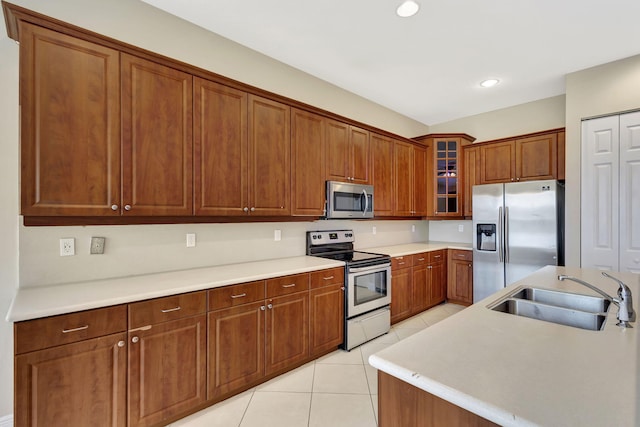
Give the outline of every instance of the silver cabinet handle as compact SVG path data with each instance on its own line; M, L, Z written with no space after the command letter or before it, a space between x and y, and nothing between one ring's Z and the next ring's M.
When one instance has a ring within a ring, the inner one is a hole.
M231 297L232 299L241 298L246 296L246 293L242 293L242 294L235 295L231 295Z
M179 311L181 308L182 307L178 306L170 309L164 309L160 311L163 313L167 313L177 311Z
M345 287L341 287L341 290L344 291L345 289Z
M88 329L89 325L85 325L80 327L69 329L64 329L63 328L62 333L68 333L75 332Z
M252 212L256 211L255 210L255 207L251 207L250 210Z
M124 347L125 343L123 340L120 340L117 344L117 346L121 348Z
M272 309L273 307L273 305L272 304L268 304L267 307L268 309Z
M429 266L426 268L431 269L433 268L433 266Z
M334 276L330 276L328 277L324 277L323 280L330 280L334 278Z
M265 306L261 306L260 309L262 311L266 310L265 309Z
M418 261L423 261L426 259L424 258L419 258Z
M244 207L243 210L244 212L248 212L249 211L248 207Z
M117 211L119 207L117 206L119 205L114 204L110 206L112 207L110 208L114 211Z
M128 204L124 206L124 208L126 211L130 211L131 209L131 205Z
M293 284L283 285L281 286L284 288L288 288L295 287L296 285L294 282Z
M442 256L440 255L434 255L434 258L439 258Z
M406 263L404 262L398 262L398 265L403 265Z
M132 341L133 343L137 343L139 341L139 337L135 336L133 338L132 336Z

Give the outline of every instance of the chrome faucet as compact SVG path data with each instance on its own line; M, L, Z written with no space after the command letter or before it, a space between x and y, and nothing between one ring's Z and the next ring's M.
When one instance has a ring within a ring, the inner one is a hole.
M619 307L617 317L618 321L617 325L624 328L630 328L632 327L629 322L633 322L637 319L633 308L631 291L628 286L621 281L603 271L602 275L617 282L619 284L619 288L617 292L618 298L614 298L596 287L580 279L574 277L565 275L558 275L558 281L569 280L585 286L595 291Z

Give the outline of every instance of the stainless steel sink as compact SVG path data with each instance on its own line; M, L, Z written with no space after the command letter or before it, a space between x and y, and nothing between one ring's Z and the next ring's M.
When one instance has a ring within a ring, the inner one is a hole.
M519 288L488 308L496 311L548 322L594 331L602 330L606 320L606 314L611 302L603 298L586 295L528 287Z
M610 304L609 300L599 297L537 288L525 287L510 296L511 298L520 299L566 308L595 313L606 313Z

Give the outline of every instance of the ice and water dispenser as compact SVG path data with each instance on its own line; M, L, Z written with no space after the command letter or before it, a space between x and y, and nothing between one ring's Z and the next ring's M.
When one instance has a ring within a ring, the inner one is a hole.
M477 250L482 251L496 251L496 224L477 224L476 234L477 242L476 246Z

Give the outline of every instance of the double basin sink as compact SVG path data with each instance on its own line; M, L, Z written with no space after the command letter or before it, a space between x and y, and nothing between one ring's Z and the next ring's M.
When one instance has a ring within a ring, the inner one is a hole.
M491 310L554 323L594 331L603 330L608 310L611 303L608 299L599 297L532 287L522 287L515 290L494 304L489 306Z

